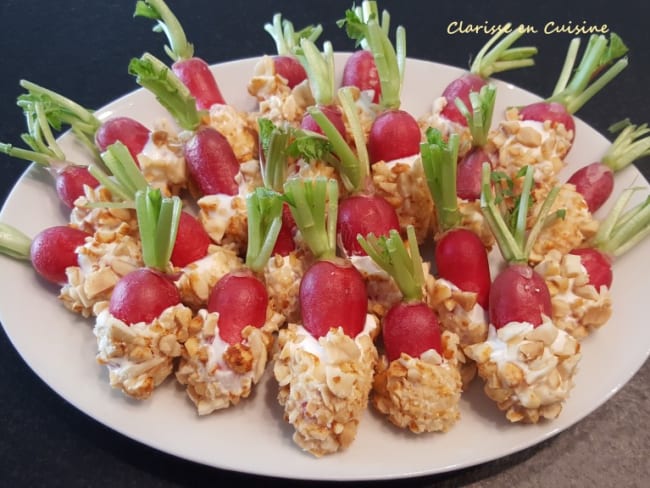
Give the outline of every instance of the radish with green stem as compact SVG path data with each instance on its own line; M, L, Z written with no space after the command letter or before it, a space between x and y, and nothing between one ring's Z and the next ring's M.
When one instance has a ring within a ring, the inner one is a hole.
M556 184L559 171L565 167L565 158L572 146L575 136L575 124L572 114L579 110L582 106L626 68L628 59L623 57L627 52L627 48L616 34L612 33L609 40L603 35L591 35L578 67L573 70L582 39L576 37L570 43L564 65L554 91L550 97L543 101L508 110L504 121L490 134L489 151L495 154L496 168L504 172L512 178L523 166L534 165L536 186L547 191Z
M601 221L599 230L593 237L578 248L571 250L568 254L550 253L535 268L546 280L550 289L553 306L553 319L559 326L577 339L581 340L605 324L611 316L612 306L610 291L612 287L613 275L612 263L616 259L632 249L650 234L650 198L646 197L637 204L630 206L631 198L641 188L631 187L624 190L617 199L608 215Z
M398 427L410 429L414 433L446 431L459 419L459 403L462 387L458 364L460 353L457 336L452 332L442 332L436 314L425 301L425 276L413 226L407 228L408 241L406 246L397 231L392 231L388 237L377 237L371 234L365 237L359 236L359 242L376 263L384 269L395 281L402 294L401 300L392 306L382 320L382 340L385 352L374 380L372 402L374 406ZM418 373L405 375L404 369Z
M336 96L334 74L334 67L333 48L329 41L324 42L322 54L313 42L303 37L300 41L300 49L295 52L306 72L315 102L315 107L322 111L343 137L346 137L346 132L341 111L336 104ZM301 128L323 134L320 127L313 119L310 114L306 113L301 122Z
M173 371L176 360L181 354L182 345L190 336L190 331L196 326L191 309L182 304L180 294L167 272L171 270L170 258L176 235L182 204L178 197L162 197L160 190L148 188L136 191L135 200L142 243L144 266L125 275L117 282L109 300L96 305L97 316L93 330L97 340L97 362L107 367L111 386L122 391L125 395L140 400L149 398L154 391Z
M484 380L484 391L511 422L534 423L557 418L574 385L574 378L581 355L578 341L555 325L551 318L552 312L549 288L543 278L527 264L528 254L540 229L551 220L561 217L561 212L551 212L552 201L556 195L555 189L551 191L531 230L527 233L526 222L533 183L533 168L526 167L522 189L510 216L502 215L492 184L490 164L485 163L483 170L483 191L481 199L482 207L494 232L507 266L493 280L490 295L490 323L487 340L464 348L465 355L477 363L479 376Z
M353 86L362 91L372 90L373 94L372 99L374 103L379 103L381 96L381 85L379 75L373 54L369 49L368 41L364 38L357 40L357 47L361 45L361 49L356 50L346 61L343 71L341 85L342 87L349 86ZM372 1L365 1L346 13L346 18L350 16L350 22L354 23L359 19L366 24L370 18L379 19L379 14L376 2ZM390 23L390 14L384 9L381 18L381 27L384 32L388 34ZM340 27L346 24L346 19L342 19L336 23Z
M487 249L475 229L476 218L463 219L461 211L462 200L457 197L456 186L456 177L459 134L450 135L447 144L443 141L440 132L431 128L427 132L427 141L421 145L422 161L427 178L428 186L435 203L436 222L434 238L435 245L434 256L436 271L436 280L428 290L431 307L438 313L442 327L458 335L461 346L483 341L487 335L487 314L491 280Z
M287 328L281 329L278 337L279 349L274 365L274 375L279 385L278 401L284 407L284 417L294 428L293 440L299 446L318 458L347 448L354 440L360 420L367 406L377 354L373 341L377 328L376 318L367 314L367 298L364 281L359 272L347 261L336 256L336 221L338 201L338 189L336 180L321 178L309 179L289 179L285 184L285 197L290 204L296 223L315 259L302 278L299 295L302 324L290 323Z
M307 73L295 54L296 49L299 47L301 38L306 38L313 42L317 40L323 30L321 25L309 25L296 32L293 25L290 21L283 19L281 14L277 13L273 17L272 23L268 23L264 25L264 29L273 39L276 45L277 55L272 57L274 68L274 72L286 80L286 83L289 88L293 88L307 79Z
M646 124L638 125L631 124L627 119L609 128L611 132L621 131L605 153L601 160L587 165L575 171L566 182L575 185L576 189L584 198L591 213L595 212L607 201L613 190L615 173L625 168L638 159L650 155L650 136L646 136L650 131Z
M216 104L226 104L221 92L207 62L200 58L194 56L194 46L187 39L181 24L163 0L140 0L136 2L135 17L144 17L157 21L153 31L164 33L170 45L165 45L165 51L173 62L171 69L188 89L196 101L197 110L207 110Z

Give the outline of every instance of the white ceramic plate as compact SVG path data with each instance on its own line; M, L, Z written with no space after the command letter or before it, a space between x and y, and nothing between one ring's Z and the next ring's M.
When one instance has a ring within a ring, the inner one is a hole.
M0 274L4 282L0 296L0 319L12 343L36 374L71 404L103 424L135 440L174 455L211 466L248 473L300 479L339 480L364 480L398 478L445 472L489 461L528 447L557 434L592 412L625 384L642 365L650 353L650 328L643 322L648 310L644 278L650 275L650 239L616 261L613 294L614 312L611 322L583 343L583 355L574 390L558 420L537 425L511 425L483 393L479 380L463 395L460 421L446 434L415 435L396 429L370 409L366 412L353 445L344 452L319 459L302 452L291 440L292 430L282 419L282 411L276 400L276 386L269 372L252 397L235 407L200 419L181 387L171 378L144 403L130 400L108 386L106 369L95 362L96 345L91 323L66 311L56 298L57 289L39 280L27 264L0 257ZM34 167L22 177L5 203L0 219L32 235L48 226L65 222L67 216L46 173ZM462 73L459 69L423 61L408 60L403 93L403 108L417 116L425 112L447 83ZM245 88L256 60L246 59L213 67L227 101L242 109L253 109L254 103ZM167 116L150 95L141 89L114 102L97 112L102 117L117 114L131 116L149 125L158 117ZM576 143L568 158L571 169L598 159L608 146L607 140L578 119ZM495 120L506 106L534 102L538 97L512 86L499 82ZM617 174L617 191L632 183L649 185L634 167ZM82 150L65 136L63 143L70 160ZM345 55L339 54L335 60L340 73Z

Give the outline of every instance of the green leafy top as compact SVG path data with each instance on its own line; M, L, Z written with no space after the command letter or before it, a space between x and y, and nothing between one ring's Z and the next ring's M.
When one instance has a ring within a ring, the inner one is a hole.
M489 163L484 163L482 170L482 188L480 204L484 216L494 235L502 255L507 263L526 263L536 239L543 228L558 218L564 218L565 210L561 209L551 213L551 208L559 192L559 187L554 187L548 194L539 211L529 232L527 234L527 223L528 215L531 204L534 170L532 166L523 167L518 176L523 176L524 180L520 194L515 199L512 213L504 215L501 196L492 186L493 182L499 183L498 178L492 178L492 171Z
M363 1L361 9L352 8L346 11L345 18L338 21L337 25L341 27L345 26L348 37L357 41L357 45L364 44L368 50L372 52L380 81L381 91L380 106L386 109L398 109L401 104L401 91L403 80L406 55L406 40L405 29L400 25L396 30L396 43L394 47L388 36L389 17L388 13L384 13L381 26L379 22L376 1Z
M156 32L163 32L167 37L169 44L164 46L165 51L173 61L184 60L192 58L194 54L194 47L187 39L181 24L173 13L163 0L137 0L134 17L144 17L157 21L153 30Z
M650 131L647 124L637 125L630 124L630 120L626 119L613 125L609 128L610 132L620 132L601 160L602 163L606 165L614 171L619 171L642 157L650 155L650 136L646 136Z
M524 47L510 48L525 32L520 26L512 30L512 23L507 23L503 29L499 29L488 41L481 49L475 58L470 68L470 72L486 79L495 73L515 69L532 66L534 65L533 57L538 51L536 47ZM506 36L497 43L501 36L510 30Z
M408 251L398 231L391 230L388 237L384 236L377 237L372 233L365 237L358 235L358 241L367 254L385 271L394 279L403 296L404 302L421 301L423 296L423 287L425 280L421 257L417 243L414 227L410 224L407 228L407 237Z
M272 23L265 23L264 30L271 35L275 42L276 46L277 54L283 56L295 56L295 51L299 48L301 40L305 38L315 43L323 30L322 25L309 25L298 31L295 31L293 23L285 19L283 21L281 13L276 13L273 17Z
M93 112L68 98L53 91L26 80L21 80L20 85L28 92L18 97L17 104L24 112L28 128L28 134L23 135L24 142L37 152L43 152L46 147L55 152L58 159L64 159L63 153L59 150L51 129L61 131L65 125L69 126L79 141L93 153L98 156L98 152L95 144L94 137L101 124Z
M338 184L336 180L323 177L313 178L291 178L284 183L284 197L289 205L297 227L313 255L319 260L332 259L336 257L336 230L338 207Z
M256 272L261 272L271 256L282 225L282 216L283 198L279 193L267 188L257 188L247 196L248 236L246 259L246 266Z
M189 90L167 66L157 58L149 53L145 53L139 58L134 58L129 62L128 70L130 74L136 76L136 82L141 86L152 92L161 105L166 108L179 125L184 129L194 131L198 128L202 121L203 111L197 111L195 98L191 94Z
M493 84L483 85L479 92L470 92L469 96L472 110L471 113L460 97L455 99L455 103L462 115L466 118L470 132L472 136L472 143L473 147L483 147L487 143L488 135L491 126L496 96L496 88Z
M552 95L546 101L562 103L568 112L572 114L578 110L599 91L619 74L628 64L627 58L622 58L629 50L617 33L611 33L609 41L604 35L591 35L577 69L574 67L581 41L580 38L574 38L570 43L561 73ZM603 72L609 65L609 69Z
M426 177L429 190L434 201L434 207L436 212L438 225L441 231L446 231L456 226L460 221L460 213L458 209L457 194L457 167L459 140L458 134L450 134L448 142L444 141L440 132L433 128L429 128L426 133L427 140L420 145L422 162Z

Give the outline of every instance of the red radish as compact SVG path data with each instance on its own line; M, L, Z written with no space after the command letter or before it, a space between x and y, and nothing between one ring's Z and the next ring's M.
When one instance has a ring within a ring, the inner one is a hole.
M374 90L373 102L379 103L381 95L381 86L379 76L373 54L367 50L363 49L355 52L347 59L344 68L342 77L341 86L356 86L360 91Z
M476 148L475 150L471 150L466 156L459 160L457 170L457 196L463 200L474 201L479 199L481 191L481 170L484 162L490 162L490 158L484 149L480 148Z
M339 205L338 225L337 232L341 241L341 245L348 255L365 255L365 252L356 239L358 235L366 235L372 233L378 236L388 236L390 230L399 229L399 221L394 208L390 203L378 195L353 195L342 200Z
M462 199L470 201L479 200L481 191L481 179L482 163L492 161L485 148L491 126L496 94L496 88L491 84L486 84L477 91L473 91L467 95L467 104L464 100L456 99L454 104L466 120L466 124L472 136L472 149L458 161L456 180L457 196Z
M580 44L580 38L574 38L570 44L562 71L551 97L541 102L537 102L519 109L521 120L530 120L543 123L549 121L552 127L562 124L567 131L571 131L572 141L575 136L575 123L572 115L627 66L627 58L618 59L626 54L628 49L616 34L612 32L609 42L604 35L591 36L578 67L574 70L574 66ZM614 65L601 74L605 67L615 62Z
M59 284L67 283L66 268L73 266L78 266L78 256L75 250L85 243L86 238L92 237L89 233L67 226L54 226L39 232L32 241L30 251L30 256L32 264L37 273L48 281Z
M288 204L284 203L282 213L282 223L272 254L278 254L282 256L287 256L296 249L296 246L294 237L296 229L296 226Z
M101 151L105 151L108 146L118 141L126 145L134 160L138 161L137 157L142 152L150 137L151 133L149 129L139 122L131 118L125 117L114 117L108 119L102 123L95 133L95 139L97 146Z
M348 261L336 257L336 223L338 208L338 188L336 180L323 178L301 179L289 179L285 184L285 196L290 205L297 226L316 260L304 274L300 285L299 296L303 326L316 338L326 335L331 328L341 327L345 333L351 337L355 337L364 329L368 304L365 281L359 272Z
M391 229L399 230L400 226L396 210L385 198L373 192L369 185L370 165L361 123L357 114L349 87L344 87L338 90L339 97L354 139L357 155L323 114L313 110L312 115L327 138L339 162L337 168L345 187L349 194L339 202L339 211L337 219L337 237L341 249L346 256L365 255L363 248L358 244L357 236L372 233L379 236L387 236Z
M446 144L442 139L440 132L430 128L427 132L427 142L421 143L421 157L429 189L435 204L437 226L435 238L435 260L438 276L452 283L462 291L476 293L478 303L485 311L488 306L488 298L490 293L491 279L487 252L483 243L476 233L468 229L460 227L460 215L458 204L456 173L459 138L458 134L451 134Z
M650 233L650 197L647 197L642 201L631 208L627 209L628 204L632 196L639 188L632 187L624 190L616 201L610 212L600 224L598 232L584 247L572 250L571 254L580 256L582 264L585 268L589 277L589 282L599 291L602 285L610 289L613 282L612 263L616 257L621 256L640 242Z
M421 136L419 125L411 114L402 110L389 110L381 113L372 124L368 142L368 148L371 164L381 161L389 162L411 156L418 153Z
M363 5L361 11L347 10L345 20L338 25L347 25L347 35L360 42L365 42L373 57L380 81L381 93L379 104L381 112L373 122L368 138L368 148L371 164L381 161L388 162L418 154L421 135L419 125L413 116L404 110L400 110L404 60L405 56L405 33L403 27L399 26L396 33L396 49L391 43L387 31L380 26L376 15L363 15ZM371 2L364 2L365 9L373 9Z
M491 284L489 265L486 249L477 234L467 229L457 228L445 232L437 242L435 248L435 261L438 276L449 281L462 290L476 293L478 303L487 311Z
M55 183L55 187L58 195L62 202L69 208L73 208L75 200L85 194L84 187L96 188L99 184L96 178L92 176L87 167L83 166L71 165L66 167L57 173Z
M471 111L470 92L479 92L481 88L487 84L487 81L479 75L472 73L467 73L452 81L443 91L442 95L447 101L447 103L441 112L442 116L451 121L467 127L467 119L460 111L455 103L456 99L460 99Z
M206 256L211 241L209 236L200 222L194 216L184 211L181 212L176 239L172 251L170 259L173 265L179 267L183 267Z
M227 195L236 195L240 189L234 177L239 173L239 163L229 142L219 131L203 124L202 115L195 106L195 99L181 82L161 61L150 54L146 52L140 59L133 58L129 65L129 72L136 76L136 82L154 93L159 101L171 114L180 127L193 133L183 145L184 155L190 177L197 186L200 193L204 195L222 194Z
M508 227L496 203L496 197L491 184L491 168L488 162L483 165L483 191L481 197L481 207L493 232L507 266L496 276L490 288L489 307L490 323L497 329L505 326L511 322L527 322L536 327L543 322L544 316L551 317L552 311L550 293L544 279L527 264L528 256L534 240L544 224L552 218L558 218L563 214L560 210L549 216L550 209L559 191L559 187L553 188L549 193L540 210L530 231L526 235L527 221L532 188L534 184L534 169L527 165L521 192L516 201L513 217L509 220L513 228Z
M221 93L213 74L206 62L199 58L193 57L186 59L180 59L172 64L172 70L189 90L192 95L196 100L196 107L200 110L207 110L215 104L226 104L225 100Z
M356 337L363 329L365 324L367 309L366 285L358 270L348 262L333 260L320 260L313 264L304 275L301 282L299 293L303 326L316 338L326 335L331 328L341 326L349 337Z
M650 137L646 136L650 131L646 123L639 126L630 124L625 120L610 127L610 131L614 132L623 127L622 131L616 138L603 157L600 162L591 163L575 171L568 179L568 183L574 184L577 190L584 198L591 213L596 212L609 198L613 190L615 172L622 170L636 160L644 156L650 155Z
M221 194L230 195L236 195L240 189L235 178L239 171L239 163L229 142L221 133L210 127L205 126L198 129L190 139L184 144L184 154L189 173L203 195Z
M157 21L157 29L165 33L170 46L165 46L165 50L174 62L172 68L174 73L188 89L195 100L197 110L206 110L216 104L226 104L217 83L207 63L202 59L194 56L194 47L187 39L179 21L163 0L138 0L134 16L141 16Z
M319 108L335 127L340 134L344 137L346 137L346 130L341 111L336 106L332 105L333 106L319 106ZM301 128L324 135L319 125L314 120L312 115L307 111L301 121Z
M423 300L424 273L413 226L409 226L407 230L408 238L408 251L398 232L393 230L388 238L381 240L372 234L365 237L359 237L359 243L377 264L393 277L403 296L402 301L392 306L382 320L382 333L386 354L389 361L397 360L403 352L414 358L419 358L422 353L430 349L441 352L441 331L436 314Z
M528 322L536 326L542 324L542 315L552 316L552 309L550 293L544 279L527 264L516 263L510 265L498 274L492 284L489 305L489 312L490 322L498 329L512 322Z
M302 65L295 55L295 51L298 47L302 38L306 38L313 42L315 42L322 32L322 27L320 24L315 26L310 25L296 32L292 23L286 19L282 21L281 14L278 13L274 15L272 24L268 23L264 25L265 31L269 33L276 43L277 55L273 57L275 72L286 80L289 88L293 88L302 82L307 78L307 73Z
M207 308L208 312L219 312L219 334L221 339L231 344L235 344L243 340L241 332L246 326L261 327L266 321L268 301L268 294L264 284L250 272L235 271L224 275L217 283L210 293Z
M274 56L274 65L276 73L287 80L287 85L289 88L293 88L301 83L307 78L307 74L304 68L297 59L291 56Z
M111 295L108 311L115 317L130 325L141 322L150 323L166 309L181 303L180 293L170 275L163 274L170 269L170 258L176 238L181 212L181 202L179 197L163 198L159 189L146 188L136 191L135 203L142 246L142 253L145 266L123 276L116 284Z
M160 272L149 268L141 268L127 274L118 281L112 292L109 305L109 311L115 317L130 325L141 322L149 323L161 314L167 308L181 303L180 293L171 280Z
M469 71L451 81L445 88L442 93L447 102L440 115L445 119L462 126L468 126L467 118L458 107L456 100L460 99L473 115L474 109L470 99L470 93L479 92L487 83L488 78L495 73L534 65L533 56L538 53L536 47L524 47L510 48L523 35L524 30L514 29L495 45L494 45L512 26L508 23L504 28L495 33L481 49L474 59Z
M589 277L589 282L599 291L602 285L610 289L613 280L612 265L612 259L600 251L594 248L579 248L571 251L571 254L580 256L581 262L585 268Z
M417 359L424 352L431 349L441 352L441 332L436 315L431 308L422 302L412 303L400 302L389 310L383 319L382 328L383 340L387 357L390 362L399 358L402 352Z

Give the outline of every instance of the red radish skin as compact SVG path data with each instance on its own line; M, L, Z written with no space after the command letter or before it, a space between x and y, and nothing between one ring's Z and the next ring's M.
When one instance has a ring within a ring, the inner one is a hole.
M53 283L62 284L67 283L66 269L71 266L78 266L78 257L75 251L78 247L83 245L87 237L92 237L89 233L67 226L54 226L43 230L36 235L32 241L30 248L30 257L33 267L40 276Z
M209 312L219 312L218 328L220 338L231 345L243 341L241 331L247 326L262 327L266 321L268 298L267 290L263 283L251 273L243 271L228 273L219 280L210 294L207 308Z
M380 114L373 123L369 134L368 149L371 164L381 161L389 162L418 154L420 150L421 134L418 124L414 117L406 111L400 110L389 110Z
M555 126L562 123L567 131L571 131L573 135L572 140L575 138L575 123L572 115L566 110L565 106L557 102L538 102L526 106L520 109L519 113L521 120L527 120L541 122L549 121Z
M159 316L166 309L181 303L180 293L170 278L155 270L148 268L141 268L127 274L118 281L113 290L109 304L109 312L115 317L129 325L142 322L149 323Z
M56 192L60 199L68 208L72 209L77 198L85 194L84 185L94 189L100 184L90 173L87 167L83 166L71 165L66 167L56 173L55 184Z
M463 200L472 201L479 200L481 193L481 178L482 166L484 162L491 162L490 158L483 148L476 148L470 152L458 162L457 171L457 196Z
M584 198L588 206L589 211L593 213L600 209L611 195L614 187L614 174L613 170L604 164L599 162L595 162L581 168L571 175L567 182L575 185L576 189Z
M239 189L235 178L239 171L239 163L229 142L220 132L209 127L200 127L186 143L184 147L184 154L189 173L192 179L197 185L200 192L204 195L222 194L227 195L236 195Z
M345 262L338 263L332 261L322 260L315 263L308 269L301 281L299 295L303 324L304 328L316 338L324 337L331 328L342 327L344 332L349 336L355 338L363 329L365 324L367 311L367 300L366 286L363 278L356 268Z
M133 119L126 117L116 117L105 120L95 134L95 141L100 151L104 151L112 144L119 141L125 145L136 163L138 163L137 157L142 152L150 137L150 130L139 122Z
M491 286L489 301L489 315L491 324L498 329L512 322L527 322L537 326L542 323L542 314L551 317L552 309L550 293L544 279L530 267L524 264L511 264L496 277Z
M456 98L460 98L472 114L472 107L469 96L471 92L479 92L481 88L487 84L485 80L479 76L471 73L467 73L451 82L443 91L442 95L447 101L447 105L442 109L441 115L448 120L463 126L467 126L467 120L464 115L460 112L455 103Z
M199 58L190 58L183 60L179 60L172 65L172 70L187 88L196 100L196 108L199 110L209 110L214 104L226 104L215 79L207 63L203 60Z
M295 58L290 56L278 56L273 57L275 72L286 80L288 88L293 88L303 82L307 77L306 71L299 61Z
M382 332L386 355L390 362L399 358L401 353L405 353L414 358L419 358L422 353L434 348L439 354L442 350L441 343L441 332L437 318L432 309L422 302L408 303L401 302L392 307L385 316L382 323Z
M480 238L472 231L462 228L457 228L446 232L436 243L434 260L436 264L438 276L456 285L461 291L477 293L477 301L486 311L488 307L491 284L490 267L486 250Z
M571 254L580 256L582 264L585 268L589 277L589 282L599 291L602 285L610 289L613 281L612 265L612 261L610 257L598 250L593 248L582 248L572 250Z
M388 236L391 229L400 230L398 216L393 206L380 196L376 195L353 195L340 201L337 222L337 234L341 246L348 256L360 256L367 255L357 240L358 235L366 236L371 233L377 236Z
M341 110L337 107L333 106L320 106L319 108L322 112L336 128L343 138L347 139L346 131ZM324 134L321 128L309 113L306 112L301 122L301 129L308 130L323 135Z
M296 249L295 238L294 238L296 231L296 223L291 213L289 205L285 202L283 205L282 218L282 224L273 250L272 255L278 254L282 256L287 256Z
M373 103L379 103L381 92L381 85L373 54L367 50L360 50L353 53L346 61L343 72L341 86L354 86L363 91L370 90L374 90Z
M170 260L175 267L184 267L206 256L211 240L201 223L193 216L183 210L180 217L177 235L171 255Z

